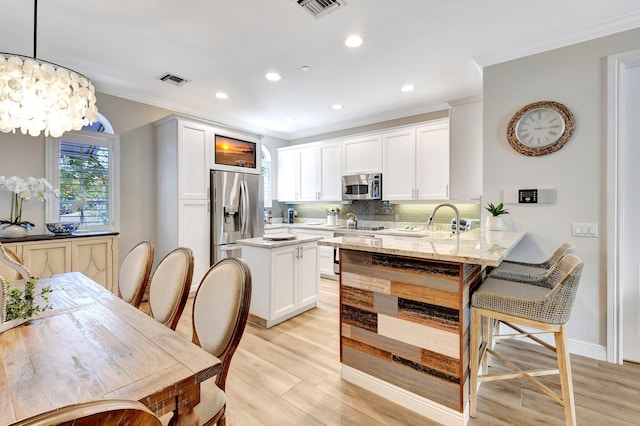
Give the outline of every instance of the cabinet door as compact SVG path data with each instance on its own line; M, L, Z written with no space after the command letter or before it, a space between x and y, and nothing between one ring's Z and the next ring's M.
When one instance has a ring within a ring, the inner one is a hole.
M187 247L192 249L194 257L194 269L191 288L196 289L202 278L209 268L210 264L210 242L208 237L209 233L209 221L208 200L184 200L179 202L179 207L178 246Z
M272 250L271 267L271 288L270 319L273 320L294 311L297 307L298 292L298 245Z
M71 270L80 272L97 282L107 289L117 294L115 290L112 274L113 268L112 238L104 239L79 239L72 242L72 249Z
M317 298L319 283L318 256L318 247L315 243L298 246L300 247L300 255L298 261L299 280L298 284L299 290L299 299L298 306L301 307L316 302Z
M179 175L178 182L180 199L208 199L209 195L208 187L209 185L209 156L213 135L212 129L206 126L194 123L190 123L181 121L178 127L179 134L178 139L178 171Z
M52 241L45 243L40 242L36 245L24 245L22 252L23 262L33 275L38 278L47 277L66 272L71 271L71 243L63 241L59 242Z
M449 199L449 131L448 120L439 120L433 123L416 128L416 181L418 198L424 200Z
M319 146L319 199L323 201L342 201L341 164L341 144L337 143L327 143Z
M299 178L299 183L298 200L303 201L314 201L318 200L318 189L319 173L318 166L319 162L318 155L318 146L307 146L309 147L300 148L298 156L299 162L298 168Z
M334 275L334 248L325 246L318 246L318 268L320 274L330 275Z
M362 173L380 173L382 170L382 161L381 134L377 134L345 140L343 142L343 175L348 175Z
M411 200L416 198L415 184L416 162L415 154L416 136L414 127L393 132L382 134L383 163L382 194L383 200Z
M298 150L287 149L289 150L278 150L278 172L277 189L278 201L297 201L298 159Z

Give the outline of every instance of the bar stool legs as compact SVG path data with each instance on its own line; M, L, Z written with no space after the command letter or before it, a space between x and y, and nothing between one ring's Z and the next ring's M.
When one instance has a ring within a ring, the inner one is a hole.
M576 425L576 420L571 371L565 324L550 324L474 307L471 316L470 392L470 417L476 417L477 411L477 399L479 384L485 381L505 380L515 378L524 378L539 388L547 395L564 407L565 420L567 425ZM558 369L549 369L522 370L513 363L494 351L492 346L495 340L505 338L511 338L528 337L556 353ZM559 374L561 386L561 396L534 378L542 375ZM513 371L501 373L488 373L488 359L490 354ZM519 332L507 336L493 335L495 319ZM555 348L541 340L535 335L553 333L555 338ZM526 332L515 324L535 328L540 331L532 332ZM480 326L482 326L482 341L480 341Z

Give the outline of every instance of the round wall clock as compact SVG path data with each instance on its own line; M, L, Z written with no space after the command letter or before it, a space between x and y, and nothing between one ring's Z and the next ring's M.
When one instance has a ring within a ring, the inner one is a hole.
M507 127L507 138L512 148L523 155L532 156L539 156L552 153L562 148L571 136L575 128L574 116L568 108L560 103L552 101L541 101L526 105L514 114Z

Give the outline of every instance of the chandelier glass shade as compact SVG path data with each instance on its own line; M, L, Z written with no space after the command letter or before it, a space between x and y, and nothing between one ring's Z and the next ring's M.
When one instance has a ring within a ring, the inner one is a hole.
M38 137L42 131L47 136L60 137L65 131L80 130L83 126L92 124L97 118L96 96L94 86L86 77L57 65L34 58L27 58L16 55L0 54L0 131L6 133L20 129L22 133Z

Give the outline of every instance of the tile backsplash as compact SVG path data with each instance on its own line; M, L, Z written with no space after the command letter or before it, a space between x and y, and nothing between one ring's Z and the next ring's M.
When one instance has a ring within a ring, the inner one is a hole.
M301 204L283 205L282 211L286 212L287 208L293 207L297 212L297 217L306 219L319 218L326 218L326 212L340 208L339 219L344 220L347 213L352 212L361 220L368 221L391 222L413 222L426 223L433 210L440 202L416 204L391 204L387 201L371 200L358 200L348 204L329 203L325 204ZM480 205L476 203L454 203L460 213L460 217L466 219L480 219ZM452 209L444 207L439 209L435 218L435 223L449 223L455 215Z

